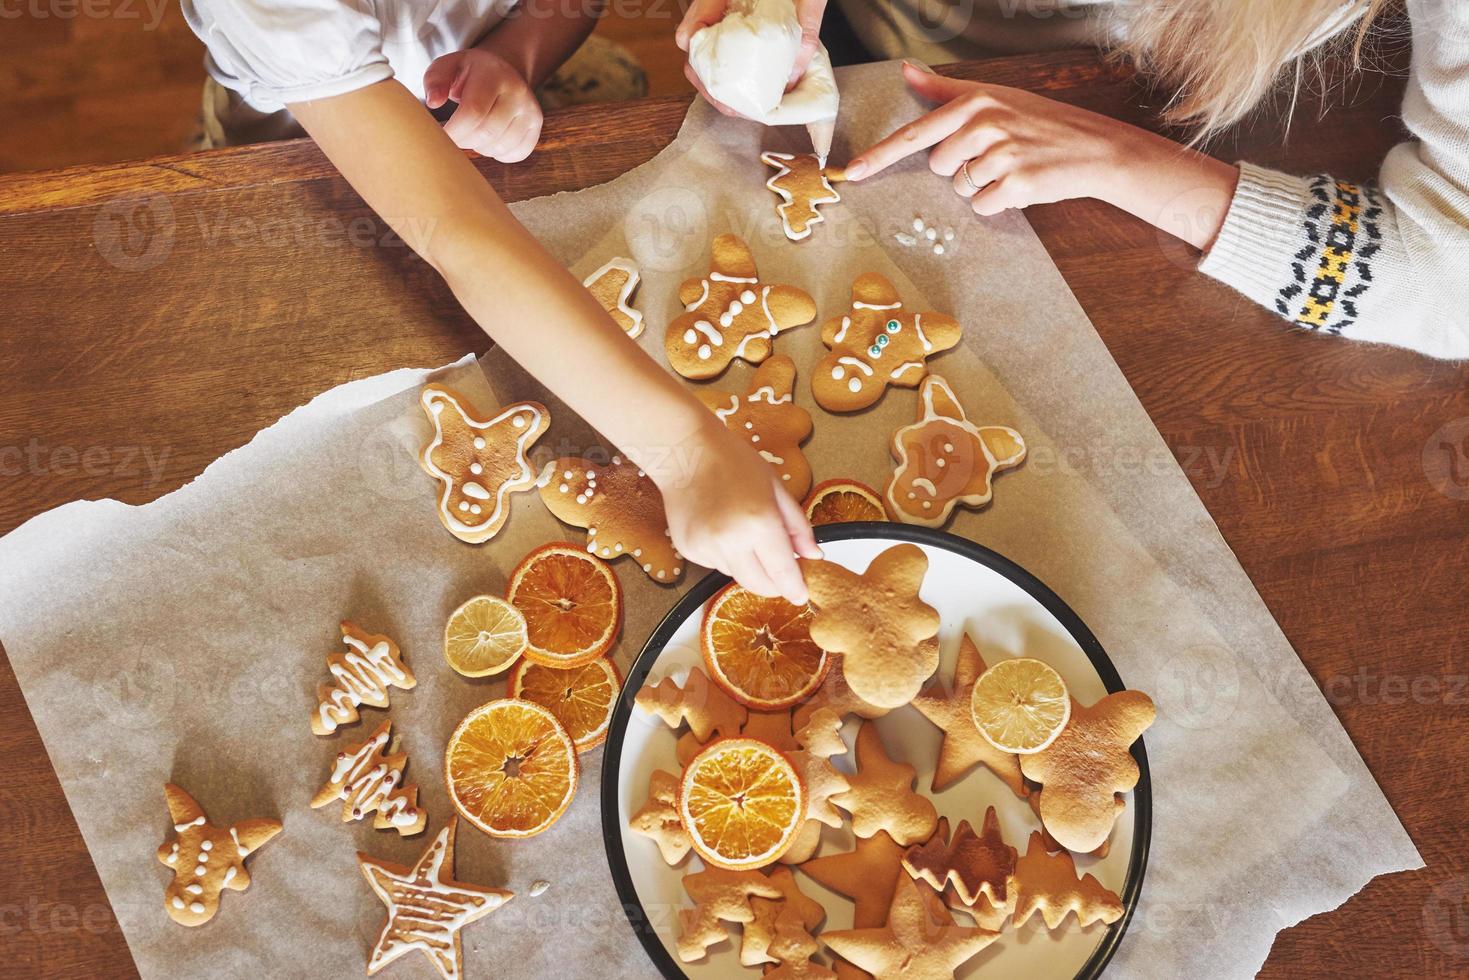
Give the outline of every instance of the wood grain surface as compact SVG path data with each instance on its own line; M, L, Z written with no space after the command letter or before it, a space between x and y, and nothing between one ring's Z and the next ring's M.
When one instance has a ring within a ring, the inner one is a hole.
M1342 907L1280 934L1263 977L1443 977L1469 974L1469 768L1469 692L1463 622L1469 603L1469 368L1295 331L1192 270L1194 256L1141 223L1090 201L1030 209L1029 218L1296 650L1328 698L1427 861L1427 870L1378 878ZM433 366L488 343L429 268L392 239L308 143L301 142L0 180L0 533L66 500L109 496L140 504L170 491L313 395L351 379L405 366ZM0 974L54 977L133 976L133 964L6 660L0 678ZM485 175L510 199L595 185L651 157L672 138L687 102L674 99L568 110L549 119L540 152L515 168L478 161ZM1245 131L1217 153L1293 170L1369 180L1400 131L1396 116L1402 78L1389 74L1329 91L1329 112L1308 97L1286 138L1278 124ZM1147 125L1155 99L1131 77L1079 52L951 66L947 73L1026 87Z

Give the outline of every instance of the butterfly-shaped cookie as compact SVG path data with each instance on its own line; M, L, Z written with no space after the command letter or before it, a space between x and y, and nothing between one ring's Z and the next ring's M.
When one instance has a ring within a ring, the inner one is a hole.
M632 338L636 338L642 334L644 327L643 314L631 306L629 301L640 280L640 273L637 265L629 259L617 257L612 259L585 279L582 283L617 324Z
M540 478L540 493L548 509L561 521L588 530L587 551L607 560L629 555L654 581L673 583L683 571L683 560L673 546L660 491L644 471L616 454L607 462L599 463L583 457L564 457L547 464Z
M810 295L794 286L766 284L759 279L753 256L745 242L734 234L724 234L713 240L710 272L702 278L686 280L679 288L679 299L687 311L672 321L666 333L665 348L672 368L687 379L702 380L719 376L736 357L758 364L771 354L773 339L779 332L811 322L816 316L816 305Z
M1023 436L1006 426L976 426L970 421L949 384L940 375L928 375L921 384L918 420L897 430L892 439L891 452L897 464L884 496L890 516L906 523L938 528L948 521L956 505L978 508L990 503L994 474L1021 464L1027 452Z
M423 469L440 483L438 513L441 521L452 534L468 543L481 543L493 537L510 517L510 494L532 488L536 478L527 456L528 449L551 424L548 410L535 402L514 403L492 418L484 419L463 396L445 386L430 384L422 390L420 403L434 429L419 458Z
M776 173L766 181L766 186L784 200L777 208L786 237L793 241L803 240L811 235L812 226L824 220L816 205L839 202L841 198L828 179L821 159L813 154L796 155L765 151L761 156L762 162L776 169Z
M747 439L755 450L774 468L786 490L798 500L803 500L811 485L811 469L799 445L810 436L813 428L810 414L793 402L796 368L791 358L779 354L767 360L756 370L748 391L743 396L720 391L700 390L694 393L732 432Z
M927 358L957 346L962 332L958 320L944 313L905 311L893 285L879 273L864 273L853 282L851 310L841 316L827 321L822 326L822 340L831 352L819 362L812 376L812 392L818 404L830 412L853 412L879 402L888 386L915 387L927 373Z

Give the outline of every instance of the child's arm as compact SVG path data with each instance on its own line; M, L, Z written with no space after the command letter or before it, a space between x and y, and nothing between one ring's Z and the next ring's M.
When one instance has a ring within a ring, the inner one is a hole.
M663 493L675 545L690 561L726 572L754 591L804 603L807 594L792 553L819 555L807 521L785 491L775 485L772 470L615 325L589 293L538 244L405 87L386 80L335 98L291 105L297 119L367 203L443 276L464 308L506 352L649 473Z

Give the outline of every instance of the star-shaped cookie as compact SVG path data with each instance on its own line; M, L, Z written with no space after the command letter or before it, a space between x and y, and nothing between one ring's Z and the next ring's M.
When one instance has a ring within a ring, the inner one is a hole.
M736 357L758 364L771 354L773 338L782 331L811 322L817 313L814 300L806 292L789 285L768 285L759 279L753 256L745 242L734 234L724 234L713 240L710 272L703 278L686 280L679 289L679 299L687 311L669 324L664 344L672 368L687 379L702 380L719 376Z
M640 273L636 264L627 258L617 257L612 259L585 279L582 283L610 316L629 337L636 338L643 332L644 326L643 314L631 306L629 301L640 280Z
M369 977L414 949L423 952L444 980L457 980L461 975L462 953L460 932L465 926L491 913L514 897L511 891L461 883L452 879L457 817L451 817L412 868L377 859L358 851L359 866L372 889L387 907L387 919L369 958L367 970Z
M940 623L938 612L918 597L929 564L923 549L911 544L899 544L877 555L860 575L832 561L802 559L800 563L816 614L811 621L810 636L825 651L842 655L841 667L845 681L859 698L875 707L893 709L907 705L938 666L939 652L936 637Z
M961 638L952 688L947 692L936 682L913 699L912 706L944 732L931 790L937 794L955 783L977 764L982 764L1001 779L1018 796L1027 795L1018 757L996 748L981 735L973 720L971 704L974 684L987 668L977 646L965 633Z
M1039 911L1048 929L1057 929L1070 912L1075 912L1080 925L1084 927L1098 921L1109 924L1120 919L1125 910L1119 896L1105 887L1089 873L1078 879L1072 855L1064 849L1053 856L1047 852L1041 832L1032 832L1026 853L1018 862L1013 881L1016 900L1014 923L1018 928Z
M683 572L683 560L673 546L661 493L643 470L620 456L612 455L609 462L598 463L585 457L566 456L547 464L539 480L542 500L553 515L563 522L587 529L587 551L609 561L627 555L654 581L672 584Z
M851 310L822 324L822 340L831 352L819 362L812 375L812 392L819 406L833 413L858 411L878 402L889 386L916 387L927 373L927 358L957 346L961 335L960 324L950 315L933 312L906 313L893 285L879 273L864 273L853 282Z
M813 226L825 219L816 205L839 202L841 197L828 180L822 160L814 154L795 155L775 152L765 152L760 155L763 163L776 169L776 173L767 180L766 186L781 197L784 202L777 206L786 237L793 241L801 241L810 236Z
M957 504L977 509L991 502L994 475L1019 465L1026 457L1026 445L1019 432L1004 426L974 426L948 383L938 375L928 375L921 385L918 421L896 430L890 448L897 465L884 495L889 515L906 523L938 528L947 522Z
M955 924L938 896L931 892L925 893L919 884L903 875L897 884L884 926L827 932L821 935L822 942L843 958L872 974L875 980L952 980L956 970L995 940L1000 933Z
M1043 825L1056 842L1074 853L1092 852L1107 841L1120 809L1117 795L1132 790L1139 778L1139 767L1128 749L1153 722L1157 712L1149 696L1139 691L1123 691L1108 695L1086 708L1073 700L1070 719L1052 744L1039 752L1021 756L1022 774L1041 785L1037 806Z
M886 833L881 831L868 838L856 838L854 850L814 858L801 865L799 870L830 890L854 901L853 924L857 929L881 925L884 921L899 879L906 876L901 864L905 851Z
M812 481L811 468L799 446L810 436L813 428L810 414L792 401L797 368L791 358L779 354L760 364L745 395L712 390L700 390L694 393L733 433L746 439L762 458L772 466L782 482L782 486L798 500L804 500Z
M853 834L864 839L884 831L897 843L905 847L929 839L936 829L938 816L933 803L926 797L913 791L915 768L892 760L887 754L875 724L864 721L859 728L855 745L856 772L848 777L849 787L846 791L832 796L831 801L851 814Z
M175 875L165 891L164 906L172 920L186 926L199 926L209 921L218 909L223 888L244 891L252 882L243 860L282 831L282 822L268 819L251 819L223 828L211 824L202 808L189 793L172 783L164 786L166 802L176 836L159 847L157 854L158 860L172 869Z
M484 543L498 532L510 515L510 494L532 488L536 478L527 456L528 449L550 425L550 415L544 406L533 402L514 403L490 419L483 418L463 396L444 386L433 384L424 387L419 401L434 429L420 456L421 467L439 483L438 516L446 528L459 539L471 543Z

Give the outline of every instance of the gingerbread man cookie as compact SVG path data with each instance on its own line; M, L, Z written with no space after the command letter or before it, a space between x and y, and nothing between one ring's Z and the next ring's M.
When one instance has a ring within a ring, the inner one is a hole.
M816 205L839 202L841 198L828 179L822 160L814 154L795 155L775 152L765 152L760 156L763 163L776 169L776 173L766 181L766 186L782 198L784 202L776 206L787 238L793 241L802 241L811 235L812 226L824 220Z
M849 312L822 324L822 341L831 351L817 366L812 377L812 392L818 404L829 412L853 412L879 402L888 386L915 387L927 373L927 358L957 346L961 335L960 323L951 316L937 312L906 313L893 285L878 273L864 273L852 285L852 305Z
M926 797L913 791L914 767L892 760L887 754L875 724L865 721L859 728L855 744L856 772L848 778L848 789L831 797L831 801L851 813L853 833L862 839L884 831L899 845L907 846L930 839L936 830L938 818L934 804Z
M427 813L417 806L417 785L403 785L403 773L408 760L407 754L402 752L387 753L392 722L388 719L365 741L338 754L328 779L310 803L314 809L341 801L342 822L359 820L370 813L375 813L374 829L395 829L404 837L420 833L426 825Z
M536 479L526 451L551 424L548 410L536 402L522 402L510 405L493 418L483 419L465 398L447 387L434 384L424 387L419 401L433 426L433 434L420 455L421 467L440 483L438 515L445 527L458 538L469 543L482 543L493 537L510 517L510 494L532 488Z
M771 354L773 339L779 332L811 322L817 310L811 295L790 285L768 285L759 280L753 256L744 241L731 233L717 237L712 244L711 271L703 278L684 281L678 293L686 311L669 325L665 339L666 352L673 369L688 379L703 380L719 376L736 357L758 364Z
M386 636L369 634L349 620L340 623L343 642L348 649L328 654L327 665L332 680L317 686L318 705L311 719L312 732L319 735L331 734L340 725L354 723L360 718L358 708L364 704L382 708L389 706L389 687L411 690L416 684L416 679L403 660L398 646Z
M841 669L846 682L858 698L875 707L893 709L907 705L938 666L939 652L936 636L940 623L939 613L917 596L928 567L927 557L917 545L900 544L875 556L861 575L831 561L802 559L800 563L816 614L810 625L811 638L825 651L842 655Z
M636 264L627 258L615 257L582 281L585 287L629 337L636 338L643 332L644 326L643 314L631 306L629 301L640 280L640 272Z
M1023 774L1041 785L1037 807L1044 827L1062 847L1075 853L1089 853L1107 841L1119 810L1118 795L1132 790L1140 776L1139 766L1128 749L1155 720L1156 710L1149 696L1137 691L1125 691L1109 694L1088 708L1074 701L1069 722L1051 745L1038 752L1019 757Z
M651 579L663 583L673 583L683 572L683 560L673 546L660 491L643 470L615 454L609 462L597 463L584 457L564 457L547 464L540 477L540 493L548 509L562 522L587 529L587 551L607 560L629 555Z
M158 860L173 869L173 879L165 891L164 906L172 920L186 926L199 926L209 921L218 910L221 894L225 888L242 891L249 887L251 878L244 864L244 859L277 835L283 829L280 821L254 818L222 829L211 824L203 810L190 794L176 785L168 784L164 787L166 800L176 837L158 847Z
M358 851L359 866L373 891L386 905L388 917L369 958L367 970L369 977L415 949L423 952L444 980L458 980L462 974L461 929L497 909L515 897L513 892L458 882L453 877L457 817L452 817L411 868L371 857Z
M799 446L810 436L813 428L810 413L792 402L796 370L794 361L785 355L778 355L767 360L757 368L746 394L742 396L720 391L701 390L694 393L732 432L747 439L762 458L772 466L782 482L782 486L798 500L803 500L811 485L811 468Z
M1016 430L1003 426L974 426L948 383L940 376L931 374L923 380L920 392L920 409L917 421L896 431L890 448L897 465L884 496L890 516L906 523L936 528L947 522L957 504L979 509L991 501L994 475L1019 465L1026 456L1026 443Z
M690 836L683 826L677 807L679 777L663 770L654 770L649 779L649 798L643 807L629 819L629 827L632 831L653 840L657 845L664 861L670 865L678 865L692 848Z
M721 942L728 937L723 922L750 923L756 916L750 902L757 897L775 900L783 900L784 892L759 870L733 871L710 867L703 871L691 873L683 878L684 889L695 904L693 908L678 910L681 933L677 943L680 959L685 962L693 962L704 958L709 947Z

